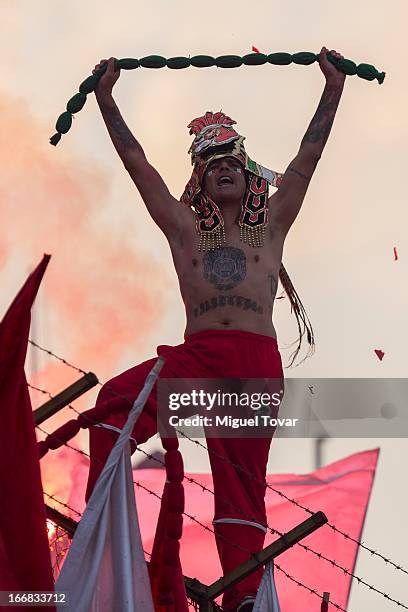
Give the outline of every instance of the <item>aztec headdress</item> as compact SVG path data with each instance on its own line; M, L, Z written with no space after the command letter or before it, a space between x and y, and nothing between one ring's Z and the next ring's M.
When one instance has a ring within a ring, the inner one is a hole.
M208 112L203 116L195 119L188 125L191 134L196 135L189 150L194 168L191 178L186 187L180 201L194 209L197 217L197 231L200 237L199 250L213 249L222 245L225 241L224 221L219 207L202 189L202 184L207 167L213 160L227 156L237 159L245 170L247 188L241 210L239 221L241 240L254 247L263 246L265 230L268 220L268 190L269 184L278 188L283 175L267 169L251 160L246 153L243 142L245 138L237 133L233 127L236 122L222 112L214 113Z
M233 157L239 161L245 170L247 188L244 198L239 219L240 237L242 241L253 247L263 247L265 231L268 221L268 189L270 185L278 188L283 178L283 174L269 170L250 159L245 150L243 142L245 138L237 133L233 127L236 122L221 112L206 112L204 116L193 119L187 127L195 137L189 150L194 168L192 175L179 201L193 209L196 215L196 226L199 237L199 250L211 250L221 247L225 240L224 221L219 207L201 188L208 165L215 159L226 157ZM291 311L295 312L300 335L299 342L290 365L291 366L299 352L305 330L310 347L306 357L314 353L314 335L310 322L303 306L282 263L278 275L291 303Z

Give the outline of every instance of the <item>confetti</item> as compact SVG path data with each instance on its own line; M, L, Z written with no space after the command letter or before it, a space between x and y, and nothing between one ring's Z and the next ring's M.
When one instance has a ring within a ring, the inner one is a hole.
M397 251L395 246L394 249L394 259L395 261L398 260L398 256Z
M256 53L260 53L260 51L254 46L252 46L252 51Z
M381 362L385 354L382 350L378 349L375 349L374 351L380 360Z

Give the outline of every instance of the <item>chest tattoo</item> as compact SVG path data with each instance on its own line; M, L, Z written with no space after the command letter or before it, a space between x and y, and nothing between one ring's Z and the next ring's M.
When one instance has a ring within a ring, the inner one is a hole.
M203 258L203 273L204 279L211 283L217 289L223 291L234 288L242 282L246 275L246 257L244 253L241 249L234 247L222 247L211 251L207 251Z

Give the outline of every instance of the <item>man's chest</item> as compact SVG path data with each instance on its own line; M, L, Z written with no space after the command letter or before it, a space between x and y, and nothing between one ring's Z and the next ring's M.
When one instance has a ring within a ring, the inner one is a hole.
M253 248L237 239L215 249L202 252L194 245L189 248L185 245L183 257L175 258L175 264L180 280L183 284L191 282L195 287L199 284L202 288L212 289L218 292L228 292L249 286L260 291L264 287L269 291L272 284L276 285L281 261L283 245L274 244L270 241L266 242L264 246Z

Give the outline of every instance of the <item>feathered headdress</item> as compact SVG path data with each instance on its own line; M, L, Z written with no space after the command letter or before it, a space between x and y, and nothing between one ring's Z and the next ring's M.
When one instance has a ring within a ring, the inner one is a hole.
M200 237L199 250L213 249L222 245L225 241L224 221L219 207L202 189L202 184L207 167L215 159L227 156L236 158L241 163L245 170L247 189L242 206L239 222L241 240L254 247L263 245L265 230L268 220L268 190L269 184L278 187L283 176L257 164L247 156L243 142L245 138L237 133L233 127L236 122L221 112L214 113L208 112L203 116L195 119L189 124L190 134L194 134L195 138L189 150L193 166L193 172L181 198L182 202L193 208L197 216L197 231Z
M196 226L199 237L199 250L210 250L221 247L225 240L224 222L219 206L201 189L206 170L211 161L227 156L237 158L245 170L247 187L239 217L240 237L242 241L254 247L263 247L265 231L268 221L268 189L270 184L278 189L284 174L272 171L251 160L247 154L243 142L245 138L237 133L233 127L237 123L222 112L206 112L204 116L192 120L188 126L195 137L190 149L193 171L180 200L193 209L196 214ZM291 309L295 314L300 335L298 346L292 355L291 367L299 352L305 331L310 347L305 359L314 352L314 336L312 327L301 301L282 263L278 275L291 303Z

